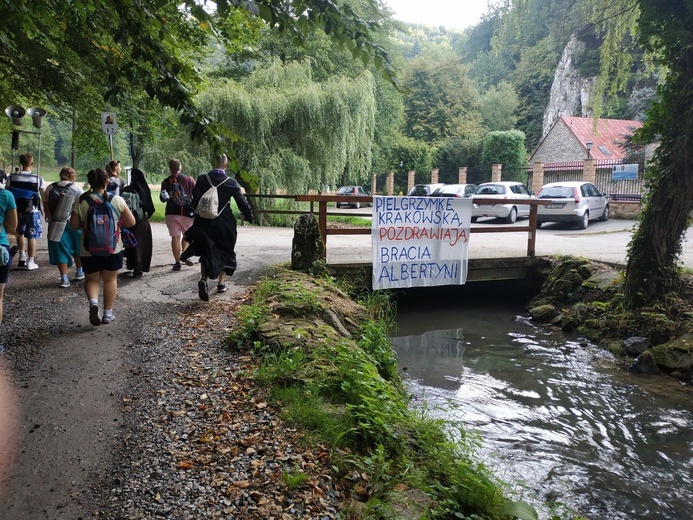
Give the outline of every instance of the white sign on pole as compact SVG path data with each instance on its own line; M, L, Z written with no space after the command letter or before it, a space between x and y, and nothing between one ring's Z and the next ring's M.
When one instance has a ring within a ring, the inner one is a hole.
M373 267L372 288L376 289L447 285L457 285L466 283L468 258L467 249L471 224L472 198L426 197L388 197L374 196L372 235Z
M102 131L107 135L115 135L118 131L116 112L102 112L101 117Z

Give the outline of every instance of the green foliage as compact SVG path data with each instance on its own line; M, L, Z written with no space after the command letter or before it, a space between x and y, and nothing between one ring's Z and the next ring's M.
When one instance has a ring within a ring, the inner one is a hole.
M352 80L337 77L323 84L313 82L309 63L292 63L287 65L276 64L266 69L258 70L241 84L233 82L213 86L200 97L200 105L210 116L232 127L245 141L234 144L234 149L244 170L253 172L259 179L258 188L265 192L281 188L293 193L301 193L327 185L337 185L345 175L354 181L365 179L370 171L371 160L370 149L373 137L375 110L373 77L368 72Z
M483 128L480 114L477 109L479 94L468 76L467 68L460 64L457 56L448 51L438 50L417 57L407 64L407 69L403 77L402 85L406 88L404 96L405 125L404 132L409 137L435 145L452 136L467 138L483 135Z
M415 488L425 492L433 506L429 518L470 518L501 519L501 510L507 501L502 495L500 484L483 465L474 460L477 441L461 428L452 436L449 424L409 410L408 399L398 375L396 358L388 339L384 323L366 320L361 326L357 341L345 339L330 342L312 341L309 346L297 345L270 348L256 343L256 352L263 357L257 373L258 381L267 386L270 400L281 406L284 420L303 431L310 443L326 443L333 448L332 464L336 478L351 479L357 474L359 482L354 487L354 498L363 504L362 511L379 518L395 512L392 506L404 491ZM284 301L299 302L315 300L304 293L308 289L322 292L334 284L320 281L286 282L297 278L295 274L283 276L279 273L276 279L265 279L258 284L250 311L242 311L245 334L252 344L251 321L257 329L263 327L268 306ZM301 479L296 471L286 471L288 481L295 483ZM369 300L376 307L393 309L378 298ZM318 314L308 314L308 307L303 307L307 323L317 319ZM304 334L319 335L318 328L302 330Z
M517 118L516 113L519 106L519 100L512 85L506 81L502 81L496 86L492 86L480 97L480 110L483 120L483 124L487 127L489 131L506 131L513 130L517 122Z
M502 164L504 172L508 172L508 176L503 176L503 180L525 180L517 177L527 163L527 153L524 146L525 136L523 132L515 130L504 132L489 132L484 139L483 143L482 158L482 166L486 171L490 173L492 164Z

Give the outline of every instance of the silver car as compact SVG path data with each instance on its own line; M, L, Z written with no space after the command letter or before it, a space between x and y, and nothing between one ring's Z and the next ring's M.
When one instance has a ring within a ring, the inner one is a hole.
M488 217L503 219L508 223L514 223L518 217L528 217L530 209L529 204L520 204L506 199L530 199L534 198L523 184L519 182L507 181L491 182L478 185L472 198L494 198L503 199L503 203L494 204L484 203L482 204L474 202L471 221L476 223L479 218Z
M543 206L538 206L537 228L546 222L574 222L579 229L586 229L590 220L597 219L601 221L607 221L609 217L609 206L606 194L600 192L592 183L582 181L578 182L557 182L544 185L539 192L538 199L552 199L551 205Z
M430 196L435 197L454 197L458 198L467 197L471 197L474 193L477 186L473 184L447 184L439 186Z
M429 196L438 188L445 185L442 183L436 183L432 184L415 184L407 194L409 196Z

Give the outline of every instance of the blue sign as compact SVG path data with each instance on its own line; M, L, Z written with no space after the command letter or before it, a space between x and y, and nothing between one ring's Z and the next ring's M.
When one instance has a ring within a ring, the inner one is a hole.
M637 180L638 176L639 164L623 164L614 166L612 172L612 181L625 180Z

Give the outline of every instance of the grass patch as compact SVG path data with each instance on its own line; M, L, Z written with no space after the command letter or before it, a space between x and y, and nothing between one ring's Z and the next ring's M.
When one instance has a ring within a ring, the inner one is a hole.
M368 218L356 216L338 216L328 215L327 218L328 223L335 223L346 224L350 226L357 227L371 227L372 224L372 220Z
M505 485L476 459L477 440L460 426L429 417L425 412L409 410L409 399L399 375L397 359L388 338L387 327L394 315L394 308L387 298L372 296L356 302L330 279L318 279L288 271L280 271L276 276L259 281L252 302L239 312L241 323L230 338L230 344L252 347L261 359L256 381L267 389L270 402L281 409L282 418L290 425L302 431L310 443L323 443L332 448L331 464L335 477L350 486L352 502L343 506L347 518L396 518L397 504L408 503L414 495L426 518L507 519L502 509L511 503L504 495ZM340 318L352 338L338 334L325 319L327 310Z

